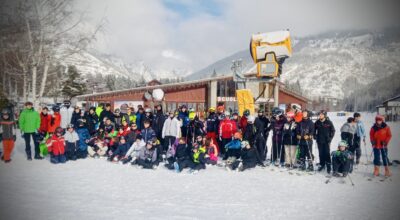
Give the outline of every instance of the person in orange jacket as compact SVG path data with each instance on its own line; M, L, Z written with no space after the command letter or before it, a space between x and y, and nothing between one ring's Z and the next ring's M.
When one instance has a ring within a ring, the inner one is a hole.
M373 164L374 162L374 173L373 171L374 176L379 176L379 167L381 164L381 156L382 158L383 164L385 168L385 176L387 177L391 176L391 174L388 167L389 163L387 152L388 154L388 152L387 148L392 136L391 133L390 127L384 122L384 117L380 115L377 115L375 119L375 123L372 127L370 131L370 139L372 147L373 147L374 159Z
M52 115L50 120L49 121L48 130L49 134L53 134L55 132L56 128L61 126L61 120L60 107L57 105L52 108L53 112L53 115Z

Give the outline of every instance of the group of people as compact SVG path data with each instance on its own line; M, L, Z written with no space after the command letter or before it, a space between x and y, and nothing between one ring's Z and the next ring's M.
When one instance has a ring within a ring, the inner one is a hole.
M245 110L240 118L238 113L209 108L206 118L201 118L194 110L183 105L176 111L164 112L161 104L152 108L138 106L137 111L133 108L111 110L111 104L100 105L84 111L78 106L72 107L70 101L65 101L62 106L54 105L50 115L48 107L43 107L40 113L33 109L33 103L27 102L18 119L19 128L25 141L25 149L28 160L32 160L31 141L35 145L33 159L41 160L49 153L51 162L56 164L88 157L106 157L109 161L140 166L147 169L156 169L162 162L166 168L179 172L186 168L193 173L212 165L223 164L227 169L241 171L258 166L272 165L309 171L314 171L313 139L317 143L319 154L319 164L318 171L326 170L329 174L346 176L361 159L361 140L365 143L366 133L359 113L355 113L341 128L341 140L337 150L331 153L330 146L335 134L335 128L324 110L320 111L318 120L314 123L310 118L310 111L301 110L299 105L284 111L278 108L272 108L272 117L268 118L261 109L256 116L251 115L249 110ZM390 128L378 114L375 124L369 131L374 154L374 175L379 175L379 167L382 161L385 168L385 175L389 176L387 149L391 137ZM9 110L2 110L0 126L0 135L4 148L2 159L6 162L11 162L10 156L16 139L16 123L11 119ZM272 135L271 158L267 160L268 149L267 142L270 132Z

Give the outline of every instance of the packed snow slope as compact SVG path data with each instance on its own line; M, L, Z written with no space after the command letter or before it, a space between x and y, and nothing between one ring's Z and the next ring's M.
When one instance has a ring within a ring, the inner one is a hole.
M294 175L276 168L256 168L242 173L230 172L218 167L210 167L194 175L184 172L177 174L160 167L156 170L145 170L134 167L109 163L102 159L87 159L54 166L47 160L26 162L23 141L19 138L10 164L0 163L0 192L1 198L0 207L1 219L308 219L399 219L400 179L399 167L392 167L393 177L382 182L376 179L368 182L373 166L360 165L351 176L356 186L351 186L349 179L334 179L330 184L325 184L325 173ZM400 159L400 146L399 135L400 123L389 123L392 129L393 137L390 147L389 153L390 159ZM335 149L340 137L339 130L346 117L331 116L337 131L331 150ZM367 130L371 127L374 115L370 114L363 117ZM368 157L370 154L370 144L368 144ZM314 144L314 155L318 154ZM363 151L362 162L366 158Z

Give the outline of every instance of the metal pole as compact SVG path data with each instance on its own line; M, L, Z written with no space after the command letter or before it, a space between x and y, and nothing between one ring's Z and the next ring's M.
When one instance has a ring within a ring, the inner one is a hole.
M276 78L275 80L274 95L274 107L278 107L279 105L279 86L278 81L279 83L279 78Z

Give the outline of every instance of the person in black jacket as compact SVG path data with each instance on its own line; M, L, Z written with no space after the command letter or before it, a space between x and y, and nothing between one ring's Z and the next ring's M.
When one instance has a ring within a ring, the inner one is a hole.
M70 124L74 125L75 129L76 128L79 126L79 122L77 122L81 119L84 119L84 115L83 117L82 112L79 107L80 106L75 106L74 109L74 111L72 115Z
M101 113L99 118L100 124L100 126L104 125L104 118L107 118L111 120L111 122L115 123L114 114L111 110L111 105L108 103L107 103L105 108Z
M316 141L318 146L319 154L320 166L317 171L322 171L325 167L326 166L328 174L330 174L331 170L330 144L333 138L335 133L335 129L333 124L329 119L327 116L327 112L325 110L321 110L319 116L319 120L316 121L314 127L315 127L314 132L314 138Z
M87 112L85 112L85 116L84 117L86 122L86 126L88 130L90 135L94 135L96 132L97 127L99 122L99 119L95 111L97 109L94 107L90 107L89 111Z
M292 111L286 113L286 118L287 122L284 124L283 131L283 144L285 148L285 166L289 168L292 168L296 166L296 153L298 141L296 137L296 132L297 124L294 120L294 116L295 116L294 112L290 112Z
M180 138L178 143L174 149L174 155L166 160L169 162L164 165L169 169L172 170L174 169L174 165L175 161L181 167L187 167L190 162L190 160L187 148L188 148L187 144L186 143L186 138ZM170 146L173 147L175 146Z
M156 113L153 118L152 125L152 127L154 131L156 134L157 139L160 140L161 144L162 145L163 145L162 132L163 126L166 119L166 115L163 112L162 106L161 105L157 105L156 108ZM160 151L159 153L161 153Z
M233 170L237 169L239 171L244 171L244 170L256 167L257 164L259 164L261 159L256 149L250 145L247 141L243 141L242 144L241 157L241 161L235 161L227 168Z
M269 135L270 127L269 128L270 122L270 120L265 116L264 111L260 110L258 112L258 117L256 117L255 122L256 126L258 124L262 124L264 132L264 139L267 140Z
M218 117L215 112L215 108L211 107L209 110L209 114L207 118L206 125L206 127L207 137L212 138L213 142L216 146L216 148L217 146L219 153L221 149L220 148L217 140L219 127L219 121ZM222 147L224 147L223 145Z
M282 133L285 122L286 124L286 119L283 115L283 110L276 108L272 110L273 114L273 118L271 120L270 129L272 129L273 133L272 140L271 161L271 163L277 166L281 165L282 166L284 165L285 157L284 159L285 153L283 145L283 138Z
M307 110L306 110L302 112L303 116L302 120L298 125L296 131L296 136L299 142L300 158L299 157L300 169L305 170L306 168L310 171L314 171L313 163L312 146L313 142L312 140L314 132L314 123L310 120L308 116L309 114ZM307 160L308 162L308 167L306 167L306 163Z

